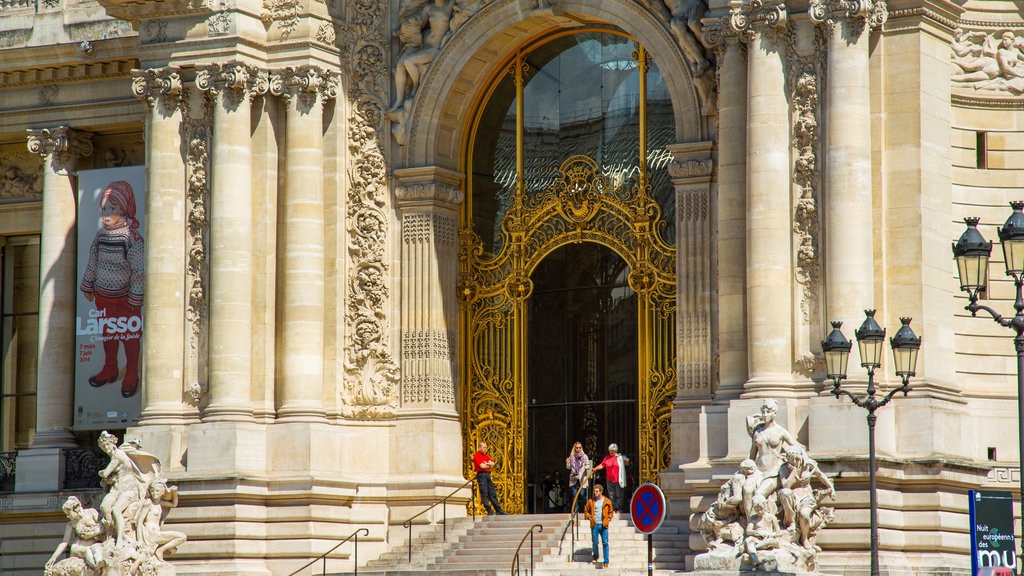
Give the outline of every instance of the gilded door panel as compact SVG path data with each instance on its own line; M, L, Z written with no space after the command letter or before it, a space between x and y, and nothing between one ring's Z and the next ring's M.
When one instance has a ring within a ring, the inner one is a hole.
M466 453L472 453L478 440L487 440L497 464L493 478L508 512L525 511L526 365L525 343L526 303L532 292L531 272L549 253L571 242L595 242L606 246L622 257L630 268L629 285L638 294L638 420L640 427L639 481L652 481L668 466L671 410L675 389L675 291L674 248L665 243L658 232L662 224L660 206L651 198L646 173L642 173L635 185L627 187L612 182L592 158L577 155L564 160L550 189L529 198L518 188L501 223L502 237L498 254L486 254L471 225L464 225L460 234L460 276L458 290L463 329L462 378L464 386L462 409ZM473 472L467 462L467 476Z

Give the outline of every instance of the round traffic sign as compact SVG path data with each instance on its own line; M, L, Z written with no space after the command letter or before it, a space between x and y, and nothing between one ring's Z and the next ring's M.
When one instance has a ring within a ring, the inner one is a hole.
M651 483L644 483L635 490L630 503L630 511L633 524L641 533L648 534L654 533L661 525L667 513L667 505L664 494L659 487Z

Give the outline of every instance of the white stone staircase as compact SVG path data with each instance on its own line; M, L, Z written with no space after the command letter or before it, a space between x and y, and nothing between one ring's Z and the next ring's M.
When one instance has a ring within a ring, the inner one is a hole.
M516 548L532 525L541 524L543 531L533 531L533 566L530 562L528 537L521 550L519 574L529 574L533 576L563 576L592 573L600 569L605 576L639 576L647 574L647 537L637 532L626 515L619 515L611 522L609 538L611 563L607 571L595 566L591 561L592 554L589 525L581 516L578 536L573 547L567 527L569 522L569 514L548 514L544 515L514 515L448 520L447 542L442 542L440 525L413 540L411 562L407 544L402 544L358 568L360 576L414 576L444 574L452 576L498 576L512 573L512 563ZM655 573L660 576L685 570L685 557L688 552L687 537L679 525L667 521L653 537L653 554Z

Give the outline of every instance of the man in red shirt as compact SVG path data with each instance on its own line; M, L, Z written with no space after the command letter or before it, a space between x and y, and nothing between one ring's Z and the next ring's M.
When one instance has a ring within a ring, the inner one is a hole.
M491 477L491 469L495 466L495 462L487 453L488 447L485 441L479 441L478 450L473 457L475 472L481 499L483 506L489 515L505 515L506 513L501 507L498 501L495 489Z

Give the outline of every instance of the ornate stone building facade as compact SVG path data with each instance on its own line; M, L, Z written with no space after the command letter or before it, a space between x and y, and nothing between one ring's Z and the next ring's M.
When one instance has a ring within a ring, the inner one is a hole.
M839 492L834 521L817 537L821 572L862 572L868 564L867 434L862 410L827 393L820 343L833 319L855 328L869 308L891 329L906 315L924 340L912 394L878 412L882 569L968 574L968 488L1019 490L1014 349L1005 334L963 312L950 246L966 216L978 216L991 239L1024 177L1024 21L1015 2L996 0L173 0L1 0L0 5L0 239L3 247L0 472L15 470L0 496L0 572L38 575L66 524L59 507L69 493L97 494L68 484L70 454L96 443L91 432L74 428L77 172L96 168L146 166L147 201L142 411L126 433L159 458L181 498L167 522L189 538L170 559L182 574L285 574L361 527L363 560L404 542L403 521L456 489L468 501L469 455L485 439L499 463L494 479L509 511L533 511L536 480L580 438L593 457L617 441L635 462L635 481L658 481L681 521L706 511L750 447L744 420L766 398L779 399L778 419L806 447ZM987 297L1009 314L1013 285L994 273ZM884 388L898 383L885 363L877 376ZM695 528L688 537L696 555L705 544ZM352 558L338 554L331 566L350 570ZM867 378L851 367L852 388Z

